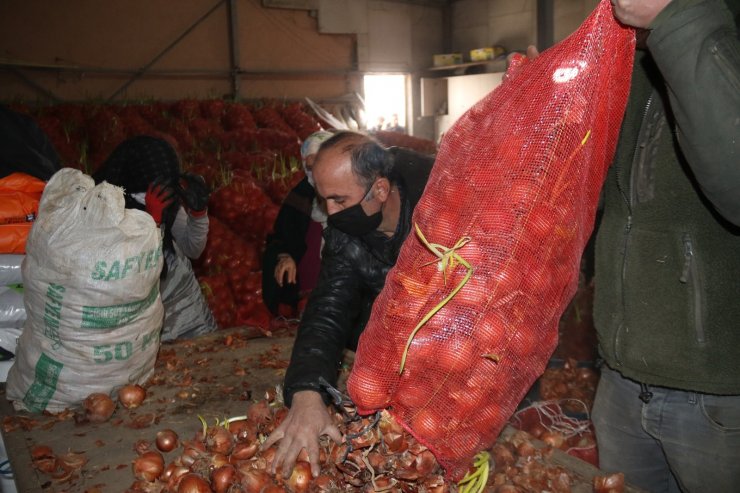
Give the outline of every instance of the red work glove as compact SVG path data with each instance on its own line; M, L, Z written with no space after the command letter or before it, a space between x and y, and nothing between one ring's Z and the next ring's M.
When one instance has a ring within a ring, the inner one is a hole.
M145 206L146 210L153 218L158 227L161 224L163 212L174 200L174 193L171 188L155 181L154 183L150 184L145 196Z

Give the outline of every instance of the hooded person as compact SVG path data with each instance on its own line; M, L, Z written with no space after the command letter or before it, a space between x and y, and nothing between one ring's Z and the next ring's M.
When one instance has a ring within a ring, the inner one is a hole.
M308 182L313 189L315 189L315 182L313 176L313 166L317 154L322 143L330 138L333 134L326 131L318 131L308 137L303 143L301 147L302 166ZM326 226L327 216L325 208L319 201L315 193L312 203L311 219L322 224L325 227Z
M209 191L202 177L186 173L181 173L179 156L173 146L163 139L149 136L136 136L125 141L115 148L103 165L93 176L97 183L105 181L123 188L127 208L134 208L148 212L163 232L162 250L165 260L160 281L160 290L165 311L165 317L161 337L163 341L197 336L214 331L217 327L215 320L204 298L190 261L199 257L205 248L209 225L207 210Z
M318 131L306 138L301 147L302 166L306 176L289 193L282 204L271 233L268 237L262 264L262 291L264 304L275 316L284 312L292 316L297 310L300 301L316 284L318 277L322 239L322 230L326 225L327 215L316 194L312 171L315 158L322 142L328 140L333 134L326 131ZM281 310L280 305L285 305L286 310Z

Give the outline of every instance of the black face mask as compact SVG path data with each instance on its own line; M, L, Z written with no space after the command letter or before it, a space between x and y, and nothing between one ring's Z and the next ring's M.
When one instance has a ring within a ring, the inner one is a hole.
M329 215L327 221L329 225L347 234L354 236L363 236L377 229L381 224L383 217L381 211L368 216L362 208L361 203L365 200L365 196L360 202L339 212Z

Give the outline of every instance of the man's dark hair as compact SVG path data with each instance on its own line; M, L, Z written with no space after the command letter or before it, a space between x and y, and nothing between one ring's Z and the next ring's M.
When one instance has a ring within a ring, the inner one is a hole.
M319 154L328 149L338 147L342 152L350 155L352 170L363 186L368 187L379 177L385 177L394 183L393 162L388 151L381 144L371 137L360 133L349 131L341 131L322 143L319 150Z

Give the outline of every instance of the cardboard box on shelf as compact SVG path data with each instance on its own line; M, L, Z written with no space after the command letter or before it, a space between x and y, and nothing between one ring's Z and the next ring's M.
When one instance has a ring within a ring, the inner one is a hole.
M446 66L459 64L463 63L462 53L450 53L448 54L437 54L433 55L433 66L436 67Z

